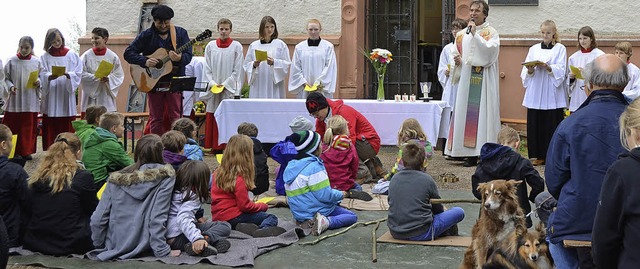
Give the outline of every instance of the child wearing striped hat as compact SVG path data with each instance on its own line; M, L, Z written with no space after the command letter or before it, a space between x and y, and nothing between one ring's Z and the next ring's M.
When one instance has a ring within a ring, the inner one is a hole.
M318 157L322 150L320 146L320 135L312 131L300 131L289 136L290 141L294 144L298 154L295 159L290 161L285 170L283 175L286 193L292 214L298 224L313 222L312 234L317 235L329 229L336 229L354 224L357 220L357 215L350 211L338 205L348 192L332 189L323 161Z

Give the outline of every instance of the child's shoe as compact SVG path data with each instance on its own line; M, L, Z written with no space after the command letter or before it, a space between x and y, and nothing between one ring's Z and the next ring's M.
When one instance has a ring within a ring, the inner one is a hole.
M268 237L277 236L282 234L286 232L284 228L276 226L272 226L274 227L268 227L257 229L253 234L254 237Z
M255 233L256 230L258 230L259 226L253 223L238 223L235 228L235 230L251 236Z
M218 253L225 253L230 249L231 245L230 241L226 239L219 239L219 240L215 242L215 243L211 245L216 249Z
M183 249L184 253L185 251L188 255L193 256L207 257L210 256L217 255L218 252L216 248L212 246L208 246L203 249L201 253L198 254L193 251L192 244L188 243L184 245Z
M352 189L347 191L347 195L346 198L350 198L355 199L366 201L370 201L374 198L366 192L362 191L359 191L355 189Z
M455 224L452 226L443 233L442 236L458 236L459 234L458 230L458 226L459 225Z
M327 217L317 212L314 217L314 225L312 229L312 234L316 236L320 235L322 233L328 229L329 225L329 221Z

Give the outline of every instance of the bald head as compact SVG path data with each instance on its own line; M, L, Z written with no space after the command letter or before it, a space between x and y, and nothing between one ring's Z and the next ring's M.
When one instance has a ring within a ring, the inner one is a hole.
M587 65L583 71L583 75L585 79L590 85L590 90L592 91L604 89L623 91L629 81L629 77L627 71L627 64L614 55L612 54L605 54L598 57L593 61Z

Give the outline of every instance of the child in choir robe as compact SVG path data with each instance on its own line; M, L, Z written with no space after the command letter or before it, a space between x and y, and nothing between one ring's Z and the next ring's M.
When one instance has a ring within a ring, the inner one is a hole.
M542 38L542 42L534 45L530 48L525 61L526 63L539 61L535 64L528 64L523 66L521 74L523 85L526 91L522 105L527 107L527 130L529 158L536 158L533 162L534 166L544 164L549 143L557 126L564 118L564 109L567 105L565 89L566 69L566 47L561 44L555 23L550 20L546 20L540 26Z
M311 87L316 86L318 91L322 93L327 98L332 98L335 92L337 76L337 70L336 57L333 44L326 40L320 39L320 33L322 29L320 22L316 19L310 19L307 23L306 28L309 38L301 42L296 45L291 66L291 75L288 88L289 92L296 93L299 99L306 99L308 92L304 91L305 87Z
M85 52L81 57L83 71L81 80L82 90L82 96L81 109L83 116L88 106L97 105L101 105L106 107L108 112L113 112L117 111L116 99L119 89L123 82L124 78L124 74L120 60L116 53L106 47L109 36L107 29L97 27L92 30L92 36L91 40L93 48ZM96 73L104 60L113 66L109 74L100 78L96 77Z
M241 44L229 37L232 30L232 22L228 19L223 18L219 20L217 26L220 37L214 41L209 42L205 49L205 58L206 62L203 72L203 81L209 82L210 89L200 94L200 99L206 102L205 139L204 147L219 150L224 149L218 143L218 133L217 122L213 114L223 99L229 99L236 95L240 95L243 82L243 49ZM222 87L221 91L214 90L219 88Z
M603 50L598 49L594 32L592 28L588 26L583 26L578 33L578 45L579 51L577 51L569 57L567 69L569 72L569 79L567 79L568 91L570 100L569 101L569 112L575 112L586 99L587 97L586 93L584 90L584 80L580 78L576 78L576 76L570 69L571 66L575 67L581 70L589 63L599 56L604 54Z
M287 45L282 40L278 39L278 32L275 20L270 16L266 16L262 18L259 29L259 39L251 43L247 51L244 63L244 70L246 73L248 83L250 87L249 98L267 98L282 99L286 98L285 81L289 71L289 67L291 63L289 50ZM266 52L267 56L266 59L256 59L256 51Z
M443 48L440 57L437 73L439 81L443 88L442 100L446 102L442 115L443 115L443 125L440 136L447 137L449 136L450 124L450 119L455 103L457 92L457 85L459 78L459 73L456 75L458 76L455 82L452 72L455 68L455 63L452 52L457 49L453 41ZM459 31L467 28L467 22L462 19L456 19L451 24L453 37L455 38Z
M627 98L629 103L636 99L640 94L640 69L634 64L629 61L632 55L632 47L631 43L627 42L620 42L615 45L615 55L628 64L629 81L622 94Z
M76 99L75 92L80 83L82 72L82 62L77 54L65 47L65 41L61 32L55 28L51 28L47 32L44 44L45 54L40 58L44 70L40 73L40 77L42 85L41 112L43 114L42 125L42 138L43 150L47 150L59 133L73 131L71 123L76 117Z
M6 87L2 97L7 101L3 122L6 125L10 128L12 132L18 136L16 144L15 156L21 156L26 159L30 159L30 155L36 152L37 132L37 119L40 108L40 88L41 82L37 75L42 68L39 58L33 54L33 46L34 42L32 38L28 36L24 36L19 41L19 46L18 53L14 56L10 57L4 67L4 71ZM33 72L36 77L32 77L33 81L29 81L30 76Z

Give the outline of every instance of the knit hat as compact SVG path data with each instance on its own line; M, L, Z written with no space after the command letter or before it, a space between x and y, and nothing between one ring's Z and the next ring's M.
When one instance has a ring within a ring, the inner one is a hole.
M158 19L162 21L172 19L174 16L174 11L169 7L165 5L157 5L152 8L151 13L152 16L154 20Z
M311 92L307 97L306 102L306 106L309 113L313 113L318 111L329 106L327 101L325 97L320 93L316 92Z
M332 143L331 142L331 147L339 150L346 150L350 148L351 141L348 136L344 135L339 135L334 137Z
M306 131L300 131L295 133L290 137L295 146L295 149L300 153L304 153L313 154L318 147L320 143L321 139L319 134L313 131L308 130Z
M314 124L308 119L304 117L299 115L300 116L297 116L290 122L289 127L291 128L292 132L296 132L303 131L311 130L314 128Z

